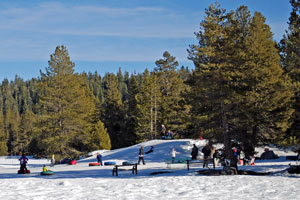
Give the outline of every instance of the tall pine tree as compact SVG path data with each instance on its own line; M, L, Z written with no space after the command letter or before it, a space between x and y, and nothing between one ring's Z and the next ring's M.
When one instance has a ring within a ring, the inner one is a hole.
M159 107L161 100L161 93L159 85L157 81L158 80L157 76L154 72L148 73L150 72L146 69L143 75L141 85L139 91L136 96L137 106L137 141L139 142L156 137L157 131L156 129L159 121L161 121L161 116L159 112Z
M158 107L158 112L160 112L161 117L160 123L165 125L169 129L176 131L183 128L182 126L182 122L178 116L182 116L182 115L185 110L181 103L184 101L183 93L186 91L187 87L184 82L179 76L177 72L178 63L175 57L171 56L169 52L163 52L163 58L156 61L156 66L155 71L158 77L157 82L159 85L162 96L160 103L157 107Z
M292 11L290 15L289 22L288 21L289 26L287 31L283 38L280 42L281 58L282 64L285 71L290 77L292 79L294 95L294 102L293 107L295 111L292 118L293 120L292 126L288 129L287 134L287 141L291 144L295 144L299 143L300 139L300 135L299 131L300 127L300 48L299 50L300 42L300 0L290 0L291 5L292 7Z
M67 50L65 46L58 46L53 54L50 56L49 65L46 69L46 73L41 73L41 81L39 86L40 92L40 106L42 115L40 116L37 124L38 140L37 140L42 151L37 153L45 155L57 154L63 156L77 156L82 152L88 150L88 143L90 135L90 126L91 116L94 112L95 108L95 104L93 96L88 87L85 80L77 74L74 74L74 68L75 64L71 61Z
M252 18L246 6L242 6L235 12L228 13L217 4L209 7L206 11L206 16L201 25L202 31L196 34L199 41L199 45L192 45L189 51L191 60L195 63L196 68L192 78L192 91L191 95L193 110L194 126L199 133L201 128L205 128L205 132L213 139L221 140L224 144L226 157L232 160L232 166L237 166L232 152L233 140L242 145L249 154L253 154L253 148L258 142L276 137L280 137L289 125L289 119L292 112L290 108L290 103L291 93L289 89L289 79L284 75L279 62L279 55L272 38L272 34L269 27L265 23L264 17L260 13L256 13Z
M114 149L126 146L127 137L125 129L125 122L124 107L122 101L122 96L119 90L118 89L118 82L117 77L113 74L106 74L104 78L106 80L104 81L105 87L104 96L105 98L104 103L102 106L103 112L101 112L101 118L104 123L111 140L111 144L113 150Z

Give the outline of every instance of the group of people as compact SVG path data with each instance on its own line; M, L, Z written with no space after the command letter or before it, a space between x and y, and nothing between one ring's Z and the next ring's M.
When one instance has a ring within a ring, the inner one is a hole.
M224 161L223 165L226 165L226 160L230 162L230 159L226 159L224 153L221 151L217 149L208 143L201 149L201 151L203 155L203 168L207 167L208 168L209 159L212 159L214 163L215 167L216 165L217 167L222 159ZM255 157L253 156L245 156L245 153L242 151L238 151L237 148L233 148L233 154L238 162L239 160L240 162L240 164L243 165L247 164L252 165L256 165L254 164L255 160ZM193 144L192 153L191 151L192 160L197 160L199 149L196 145L197 144ZM175 160L176 152L174 148L172 150L172 160ZM227 163L227 165L230 165L230 163Z
M254 164L255 160L255 156L253 155L246 155L243 150L239 150L238 148L234 147L233 149L233 153L236 159L236 160L240 162L240 165L245 165L247 164L252 165L256 165Z
M27 168L27 164L29 159L28 158L25 153L22 153L21 157L19 158L20 164L20 172L21 174L28 173L29 170ZM54 153L51 158L51 162L50 166L54 166L55 162L55 160ZM50 171L51 170L47 169L46 165L43 165L42 170L44 172Z
M203 164L203 168L208 166L208 159L212 157L215 166L218 166L221 158L222 157L220 152L214 147L210 147L212 146L208 143L202 148L201 152L203 153L204 160ZM20 165L20 169L21 173L24 173L28 171L26 165L28 161L28 159L24 153L23 153L21 157L20 159L19 157ZM243 151L239 151L235 148L233 148L233 153L236 159L238 160L242 160L244 161L239 164L245 164L246 157ZM138 163L137 163L139 166L141 161L145 166L144 153L144 147L145 146L141 145L138 156ZM197 160L199 149L196 145L197 144L193 144L192 153L191 151L192 160ZM177 152L173 147L171 151L172 163L176 162L175 161ZM98 163L102 166L103 166L102 159L102 155L99 153L97 153L96 156ZM51 160L51 166L54 166L55 162L55 158L53 154ZM254 156L252 156L251 159L250 164L254 166ZM147 154L153 152L153 146L151 146L150 150L145 153ZM43 169L43 171L48 171L48 170L44 164Z
M208 167L208 161L209 157L211 157L212 150L211 149L209 145L208 144L204 146L201 151L203 154L204 158L203 167ZM197 146L195 145L197 144L193 144L192 153L191 151L192 160L197 160L199 150ZM214 162L216 162L216 159L214 159Z

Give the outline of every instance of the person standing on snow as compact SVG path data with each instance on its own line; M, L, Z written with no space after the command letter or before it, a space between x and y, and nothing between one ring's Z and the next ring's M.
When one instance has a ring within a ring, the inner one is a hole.
M176 154L177 153L173 147L171 152L172 156L172 163L174 163L175 162Z
M54 154L52 154L51 161L51 165L49 166L53 167L55 163L55 158Z
M213 155L213 161L215 166L218 166L219 164L219 160L220 162L221 157L220 153L218 149L216 149Z
M164 124L162 124L161 127L161 137L165 137L166 135L166 128Z
M196 160L198 155L198 147L194 144L193 143L192 153L191 151L192 159L192 160Z
M138 164L139 166L141 159L143 163L143 165L145 165L144 156L144 146L141 146L139 150L139 155Z
M211 149L209 145L210 144L206 144L202 149L202 154L203 152L204 156L203 168L206 167L208 168L208 160L211 154Z
M96 157L98 162L101 166L103 166L102 159L102 155L99 153L98 152Z
M21 173L24 173L28 171L26 166L28 159L24 153L23 153L21 158L19 158L20 164L20 169Z

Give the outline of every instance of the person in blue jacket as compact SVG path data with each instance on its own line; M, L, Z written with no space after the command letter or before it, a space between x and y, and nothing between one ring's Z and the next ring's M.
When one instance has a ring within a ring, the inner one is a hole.
M27 172L28 171L26 166L28 159L24 153L23 153L21 158L19 158L20 164L20 172L23 173Z
M98 164L99 162L101 166L103 166L102 159L102 155L99 153L97 153L97 157L96 157L98 161Z

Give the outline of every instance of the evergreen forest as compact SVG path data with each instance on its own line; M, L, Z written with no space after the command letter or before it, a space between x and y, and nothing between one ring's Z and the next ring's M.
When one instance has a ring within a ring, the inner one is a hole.
M245 5L228 12L217 3L210 5L205 11L205 17L200 23L199 31L195 30L196 44L190 44L187 51L188 59L194 63L194 69L183 66L168 51L162 52L162 58L152 62L157 66L153 69L147 69L142 73L130 74L120 68L117 73L107 73L102 76L96 72L78 73L74 71L75 64L65 45L58 45L49 59L47 68L41 70L39 77L25 81L17 75L13 81L5 79L0 85L0 155L17 155L22 152L39 157L48 157L54 153L58 158L83 156L90 151L101 149L115 149L129 146L148 140L161 138L161 128L163 124L167 130L173 130L175 138L207 138L213 143L223 143L226 155L232 158L233 154L231 148L236 145L247 154L253 154L255 146L269 143L285 146L299 145L300 133L300 0L290 0L292 8L288 24L288 29L280 42L276 42L264 16L258 12L251 13Z

